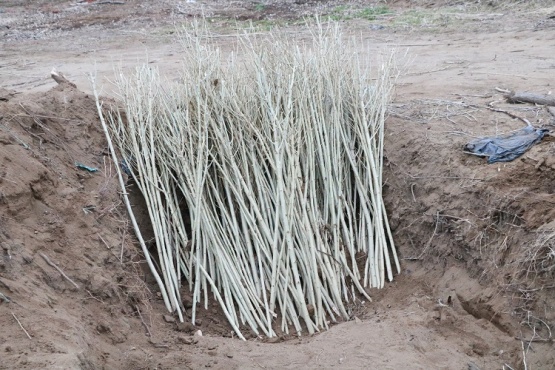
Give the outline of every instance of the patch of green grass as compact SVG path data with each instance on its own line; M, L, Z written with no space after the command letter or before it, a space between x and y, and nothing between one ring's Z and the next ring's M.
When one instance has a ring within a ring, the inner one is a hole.
M348 6L344 5L339 5L341 6L338 6L333 9L333 13L344 13L348 10Z
M383 15L390 14L393 12L386 6L378 6L376 7L371 7L365 8L355 13L355 18L359 18L369 20L375 20L378 16Z
M274 28L280 24L280 22L275 20L274 20L262 19L264 20L260 20L253 22L253 26L258 29L262 31L270 31Z
M331 13L328 17L330 20L337 21L348 19L347 14L348 8L346 5L342 5L334 8Z
M400 23L405 23L412 26L420 26L428 22L428 20L432 18L431 14L426 13L418 10L410 10L403 13L401 17L396 20Z
M264 11L265 9L265 5L261 3L259 3L255 5L255 10L259 12Z
M421 10L411 10L401 13L395 20L396 25L402 25L414 27L430 27L445 26L452 23L452 17L447 13L433 12Z
M260 19L258 20L235 21L235 26L240 30L247 30L266 31L270 31L275 28L283 26L289 23L279 19Z
M387 6L383 6L369 7L359 10L353 11L349 7L345 5L341 5L334 8L331 12L328 17L330 20L339 21L343 20L360 19L364 19L372 21L378 18L378 16L388 14L392 14L392 12Z

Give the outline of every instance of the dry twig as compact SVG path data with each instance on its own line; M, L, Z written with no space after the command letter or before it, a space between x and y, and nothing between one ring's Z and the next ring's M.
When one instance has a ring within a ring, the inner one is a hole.
M519 340L519 341L531 343L532 342L549 343L553 343L554 341L553 339L549 338L533 338L529 339L520 337L515 337L515 339Z
M521 341L521 344L523 356L523 362L524 370L526 370L528 369L527 364L526 353L527 355L527 348L525 351L524 345L524 341Z
M105 1L100 1L93 4L98 5L102 5L106 4L115 5L124 5L125 3L125 1L119 1L103 0Z
M139 305L135 305L135 307L142 323L145 328L147 332L147 334L151 339L152 337L152 335L149 327L144 320L140 310L138 306Z
M12 311L12 315L17 322L20 327L24 332L29 339L32 340L32 338L27 331L22 325L21 323L14 313Z
M78 289L80 289L79 285L77 284L70 278L64 273L64 271L51 261L46 255L41 252L39 252L39 254L47 263L48 264L53 267L67 280L71 283Z
M426 245L422 251L418 256L414 257L408 257L404 259L408 260L421 260L424 255L430 246L434 238L437 234L437 233L439 222L440 215L438 211L436 214L436 221L433 233L432 234Z
M510 94L511 92L511 91L507 89L503 89L498 87L495 87L495 90L504 94Z
M492 111L503 113L515 119L518 119L525 123L529 126L533 126L532 125L528 119L527 121L527 119L514 114L508 111L492 107L493 106L487 105L486 108Z

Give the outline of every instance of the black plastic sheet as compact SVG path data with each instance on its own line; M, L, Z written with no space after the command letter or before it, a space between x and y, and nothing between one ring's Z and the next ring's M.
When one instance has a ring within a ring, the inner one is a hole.
M523 154L542 139L548 131L547 129L534 128L533 126L528 126L524 128L510 133L497 136L479 138L465 145L464 150L469 153L483 157L488 157L488 163L503 162L508 162L517 158Z

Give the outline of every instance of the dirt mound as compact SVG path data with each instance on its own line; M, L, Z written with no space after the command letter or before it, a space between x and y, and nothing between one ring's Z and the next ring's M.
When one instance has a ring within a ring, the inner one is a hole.
M124 341L135 332L143 332L141 325L125 317L137 315L137 307L150 295L144 282L139 278L136 251L128 234L126 217L122 213L112 166L104 151L104 137L97 124L94 101L90 97L70 86L58 86L47 93L24 96L3 90L0 105L0 213L1 217L0 240L2 255L0 266L0 291L12 300L0 307L3 327L10 332L10 336L0 336L3 365L9 368L35 368L53 365L69 368L86 367L92 352L97 362L101 353L106 353L105 360L109 365L113 345ZM101 169L95 173L79 168L79 164ZM16 316L32 339L16 326ZM65 278L43 256L62 270L69 279ZM70 280L77 284L78 290Z
M447 100L399 102L392 111L389 128L392 139L385 145L388 162L386 193L387 205L392 214L392 226L404 258L410 261L422 261L417 270L423 266L438 273L437 294L450 294L457 299L460 308L477 319L489 321L502 333L512 338L534 338L540 341L551 341L550 317L553 311L553 285L543 266L543 275L533 272L536 260L529 256L538 249L537 242L539 234L552 232L554 180L553 137L549 136L523 156L511 162L488 165L484 159L463 153L462 147L478 133L485 136L515 130L522 127L522 121L492 115L486 107L493 102L504 109L516 109L487 94L481 99L464 97L451 101ZM421 123L406 124L411 118L425 117L428 111L439 111L449 116L467 115L464 125L453 125L442 120L426 119ZM552 118L544 107L519 107L519 114L538 124L551 122ZM555 359L550 354L535 364L541 368L550 368Z

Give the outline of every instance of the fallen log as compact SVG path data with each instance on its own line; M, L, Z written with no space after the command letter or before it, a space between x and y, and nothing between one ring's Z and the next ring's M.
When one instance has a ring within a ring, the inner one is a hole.
M540 105L555 106L555 97L548 95L539 94L524 92L512 92L509 94L505 95L506 100L510 103L530 103Z

